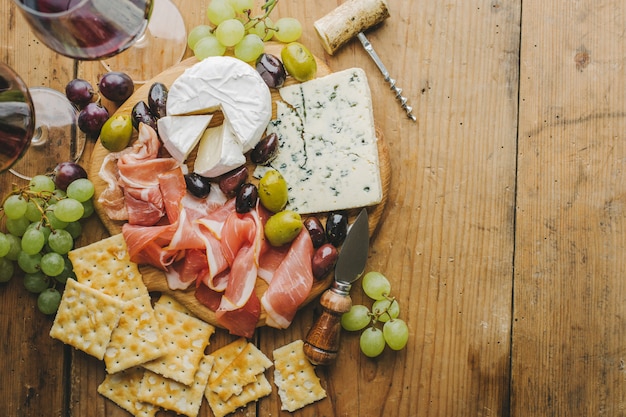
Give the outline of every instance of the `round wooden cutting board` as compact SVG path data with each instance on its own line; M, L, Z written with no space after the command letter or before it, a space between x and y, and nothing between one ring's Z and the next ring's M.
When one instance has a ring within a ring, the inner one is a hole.
M214 312L203 305L196 299L193 286L187 290L173 290L169 289L164 273L152 266L142 265L140 269L145 283L149 290L169 294L188 308L200 318L209 323L219 327ZM100 178L99 173L104 159L109 152L101 144L98 140L92 153L88 173L95 187L94 205L97 214L111 235L121 233L123 222L111 220L106 214L97 197L107 188L106 182ZM149 90L153 82L161 82L169 88L174 81L188 68L198 62L196 58L190 58L177 65L168 69L136 90L130 98L118 108L115 114L130 114L133 107L138 101L147 101ZM377 130L380 169L383 191L383 199L379 204L368 207L370 236L372 236L378 225L384 210L388 195L391 172L387 145L381 132ZM325 279L314 282L310 294L302 305L306 305L329 287L334 277L331 272ZM325 63L316 57L318 67L317 78L332 73ZM266 52L280 57L281 44L269 42L266 46ZM259 300L267 288L267 284L261 279L257 279L256 290ZM223 116L218 111L211 121L210 127L220 125L223 121ZM349 210L350 223L354 220L361 208ZM281 98L278 90L272 88L272 96L274 103ZM263 310L257 326L264 326L266 315ZM327 213L319 213L318 216L324 224ZM298 82L289 77L285 85ZM273 118L276 117L276 105L273 104ZM189 161L193 161L196 154L192 153Z

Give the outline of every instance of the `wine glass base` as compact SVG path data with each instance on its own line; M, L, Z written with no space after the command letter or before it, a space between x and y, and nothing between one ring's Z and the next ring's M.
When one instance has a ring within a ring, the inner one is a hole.
M35 109L35 132L29 148L21 158L9 171L22 179L30 180L34 175L51 173L58 163L67 161L76 162L80 159L85 148L86 136L78 127L78 112L63 94L53 89L45 87L35 87L29 89Z
M101 61L106 70L123 72L130 76L136 84L144 84L165 70L179 63L184 55L187 44L187 34L183 18L175 4L168 0L155 0L152 14L145 33L130 47L126 51Z

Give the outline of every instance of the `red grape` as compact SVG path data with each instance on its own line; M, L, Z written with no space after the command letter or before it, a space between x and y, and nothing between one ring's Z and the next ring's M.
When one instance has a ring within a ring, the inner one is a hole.
M86 105L92 101L94 95L94 91L92 85L87 81L83 79L74 79L67 84L65 90L67 98L74 104L80 108L84 107Z
M53 172L53 179L56 187L61 190L65 191L70 183L77 179L83 178L87 178L87 173L83 167L76 163L72 162L63 162L58 164L55 168Z
M84 132L91 135L99 135L100 131L102 127L109 117L108 111L102 106L93 102L88 104L79 112L78 123L79 128Z
M122 103L130 97L134 91L134 85L131 77L124 73L120 72L110 72L103 75L98 85L101 94L106 98L116 103Z

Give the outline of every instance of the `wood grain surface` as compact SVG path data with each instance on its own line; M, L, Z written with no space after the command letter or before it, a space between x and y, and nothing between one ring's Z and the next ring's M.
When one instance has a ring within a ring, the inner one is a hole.
M315 369L329 397L292 414L298 416L486 417L491 416L625 416L626 257L626 180L626 70L625 2L614 0L477 0L455 1L389 0L390 18L366 34L413 108L418 123L409 121L358 40L349 42L332 56L325 54L312 25L342 2L279 1L274 12L278 16L296 16L303 24L302 42L333 71L359 66L367 72L374 101L374 117L387 145L392 172L387 203L372 244L366 270L379 270L388 276L410 329L408 348L398 352L387 350L375 360L359 354L359 333L344 333L336 364ZM52 319L35 311L35 297L24 290L19 276L0 286L0 370L0 405L7 416L128 417L127 413L95 392L105 373L101 362L48 338ZM95 83L105 70L98 62L75 62L55 55L37 41L11 1L0 2L0 56L32 85L46 85L61 91L70 79L78 76ZM253 341L270 357L274 348L304 337L320 310L314 301L300 311L289 330L258 329ZM271 395L236 412L233 416L286 416L275 388ZM174 0L184 15L188 29L206 21L207 0ZM88 222L79 244L87 244L110 234L96 218ZM211 348L220 347L234 339L221 330L211 340ZM5 191L20 181L8 174L1 174L0 189ZM355 303L370 303L357 285L350 293ZM82 162L89 166L93 140ZM205 403L199 417L213 416Z
M145 283L150 291L167 293L187 307L200 318L216 326L221 327L217 321L215 312L200 303L195 296L195 286L185 290L173 290L169 288L164 272L149 265L142 265L140 269ZM110 219L107 215L106 211L97 198L107 187L107 183L99 175L100 168L109 152L98 139L93 149L88 173L95 186L95 195L94 204L96 212L105 227L112 235L121 233L124 222ZM129 99L118 108L115 114L130 114L132 109L137 102L142 101L146 102L150 88L154 82L161 82L169 88L174 81L188 68L198 62L196 58L192 57L165 71L138 88ZM374 234L382 217L388 196L391 172L388 150L382 132L377 130L381 180L383 191L383 198L381 202L368 208L370 235ZM303 303L301 308L318 297L332 282L334 275L331 273L321 280L314 281L311 291ZM317 78L332 73L325 63L316 57L318 65ZM255 291L260 300L267 287L267 283L259 277L256 284ZM266 52L279 56L282 44L271 42L266 45ZM272 118L276 117L276 100L280 100L280 95L277 89L272 89L273 109ZM218 111L208 127L212 127L223 123L222 113ZM264 326L267 314L263 306L257 326ZM360 209L356 208L348 210L350 224L354 220ZM328 213L316 213L324 225ZM194 151L186 161L191 164L195 158ZM293 84L295 80L289 79L286 85ZM249 162L250 166L249 173L254 170L253 165ZM249 181L255 183L255 179L251 177ZM136 140L136 131L132 140Z

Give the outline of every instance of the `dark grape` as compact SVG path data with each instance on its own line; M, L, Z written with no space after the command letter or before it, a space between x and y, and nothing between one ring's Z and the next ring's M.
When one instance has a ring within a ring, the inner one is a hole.
M76 163L72 162L62 162L55 167L53 171L53 179L56 187L61 190L65 191L70 183L77 179L83 178L87 178L87 173L83 167Z
M257 203L258 197L258 191L256 185L249 183L247 183L242 185L237 194L235 204L236 212L241 214L248 213L251 209L255 208Z
M121 72L109 72L102 76L98 86L101 94L106 98L116 103L122 103L130 97L134 91L134 84L130 76Z
M336 247L340 246L343 242L347 234L348 222L348 217L346 212L342 211L328 213L326 225L326 235L328 242L332 244Z
M94 90L91 84L87 81L83 79L74 79L67 84L65 90L66 95L69 100L78 107L82 108L92 101L94 94Z
M281 62L279 58L271 54L264 53L259 56L256 62L256 69L267 85L271 88L278 88L282 87L286 79L286 72L282 62Z
M271 161L277 154L278 146L278 137L276 133L272 132L272 133L264 137L255 147L251 152L250 157L252 162L264 165Z
M167 87L163 84L159 82L155 82L150 88L148 96L148 102L149 108L152 113L156 118L160 118L166 116L166 105L167 101L168 91Z
M196 173L191 173L184 176L184 177L188 191L196 197L201 198L208 196L211 190L211 184L209 179L200 175Z
M132 124L135 129L138 130L139 124L142 123L146 124L150 126L156 131L157 129L157 121L156 117L152 114L147 104L143 101L138 101L133 107L131 113Z
M88 104L79 112L78 123L79 128L84 132L91 135L99 135L100 131L102 127L109 117L108 111L101 105L92 102Z

